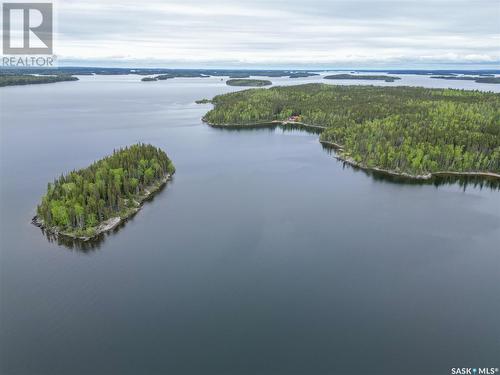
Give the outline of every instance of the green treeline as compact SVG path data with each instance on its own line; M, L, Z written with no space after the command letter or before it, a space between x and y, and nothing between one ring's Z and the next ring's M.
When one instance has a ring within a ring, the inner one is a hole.
M53 182L48 184L47 191L37 208L38 219L43 220L43 225L48 228L56 227L63 232L92 236L100 223L112 217L125 217L136 211L139 204L145 197L146 189L158 188L167 175L171 175L175 172L175 168L165 152L151 145L137 144L114 151L112 155L95 162L88 167L63 175Z
M76 81L79 79L70 75L52 75L54 76L47 75L41 76L37 76L26 74L0 74L0 87L6 86L21 85L36 84L51 83L65 81Z
M486 92L446 89L433 89L413 87L339 86L320 84L303 85L249 90L217 96L212 100L215 106L204 118L211 124L247 124L276 120L285 120L292 116L299 116L302 123L327 127L320 136L321 141L333 142L343 147L340 156L370 168L375 167L415 175L439 171L500 173L500 95Z

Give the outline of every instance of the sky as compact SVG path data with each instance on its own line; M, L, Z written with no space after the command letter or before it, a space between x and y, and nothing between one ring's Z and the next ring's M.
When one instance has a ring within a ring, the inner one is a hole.
M500 0L413 0L391 1L357 0L344 1L330 0L283 0L269 1L251 0L213 1L199 0L148 1L112 0L54 0L56 25L54 51L61 64L71 65L145 67L296 68L438 68L452 67L500 69Z

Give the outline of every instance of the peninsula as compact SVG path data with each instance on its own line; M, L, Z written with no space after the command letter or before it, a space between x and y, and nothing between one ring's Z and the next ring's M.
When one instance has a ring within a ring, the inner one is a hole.
M60 82L67 81L76 81L79 79L73 76L64 74L60 75L44 75L18 74L0 74L0 87L20 85L40 84Z
M70 237L75 239L88 240L102 233L110 230L140 210L142 203L160 189L175 172L175 167L164 151L149 144L136 144L131 146L115 150L112 155L95 162L88 167L63 175L47 186L47 191L37 208L37 213L31 222L52 234Z
M358 167L416 179L429 179L434 175L464 175L500 178L500 94L485 92L444 89L432 89L415 87L335 86L322 83L249 90L216 96L211 100L215 107L202 118L211 125L219 127L295 126L320 132L320 142L327 147L334 148L339 159Z

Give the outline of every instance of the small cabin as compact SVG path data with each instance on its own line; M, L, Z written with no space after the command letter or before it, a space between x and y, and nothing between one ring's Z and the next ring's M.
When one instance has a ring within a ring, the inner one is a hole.
M300 115L293 115L289 117L287 121L292 122L296 122L300 121Z

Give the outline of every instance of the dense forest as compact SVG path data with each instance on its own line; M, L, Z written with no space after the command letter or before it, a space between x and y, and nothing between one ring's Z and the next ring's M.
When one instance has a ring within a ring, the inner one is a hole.
M0 74L0 87L9 86L19 85L38 84L50 83L66 81L76 81L79 79L70 75L50 75L38 76L26 74Z
M217 96L212 100L215 106L204 118L211 124L234 124L249 125L257 122L293 120L308 124L327 127L320 136L320 140L340 145L339 156L368 168L378 167L400 173L419 175L440 171L500 173L500 94L474 91L409 87L343 86L319 84L305 85L246 90Z
M46 228L56 228L64 233L90 237L96 234L98 225L112 217L126 217L137 210L143 199L153 190L158 188L164 182L166 177L174 173L175 169L171 161L163 151L151 145L137 144L114 151L112 155L95 162L88 167L63 175L47 186L47 191L37 208L37 221Z
M252 79L230 79L226 81L226 84L230 86L241 86L254 87L258 87L272 85L272 82L268 80Z
M380 75L363 75L341 74L336 74L334 75L328 75L324 77L324 79L337 80L381 80L387 82L393 82L396 80L400 80L401 78L396 76Z

